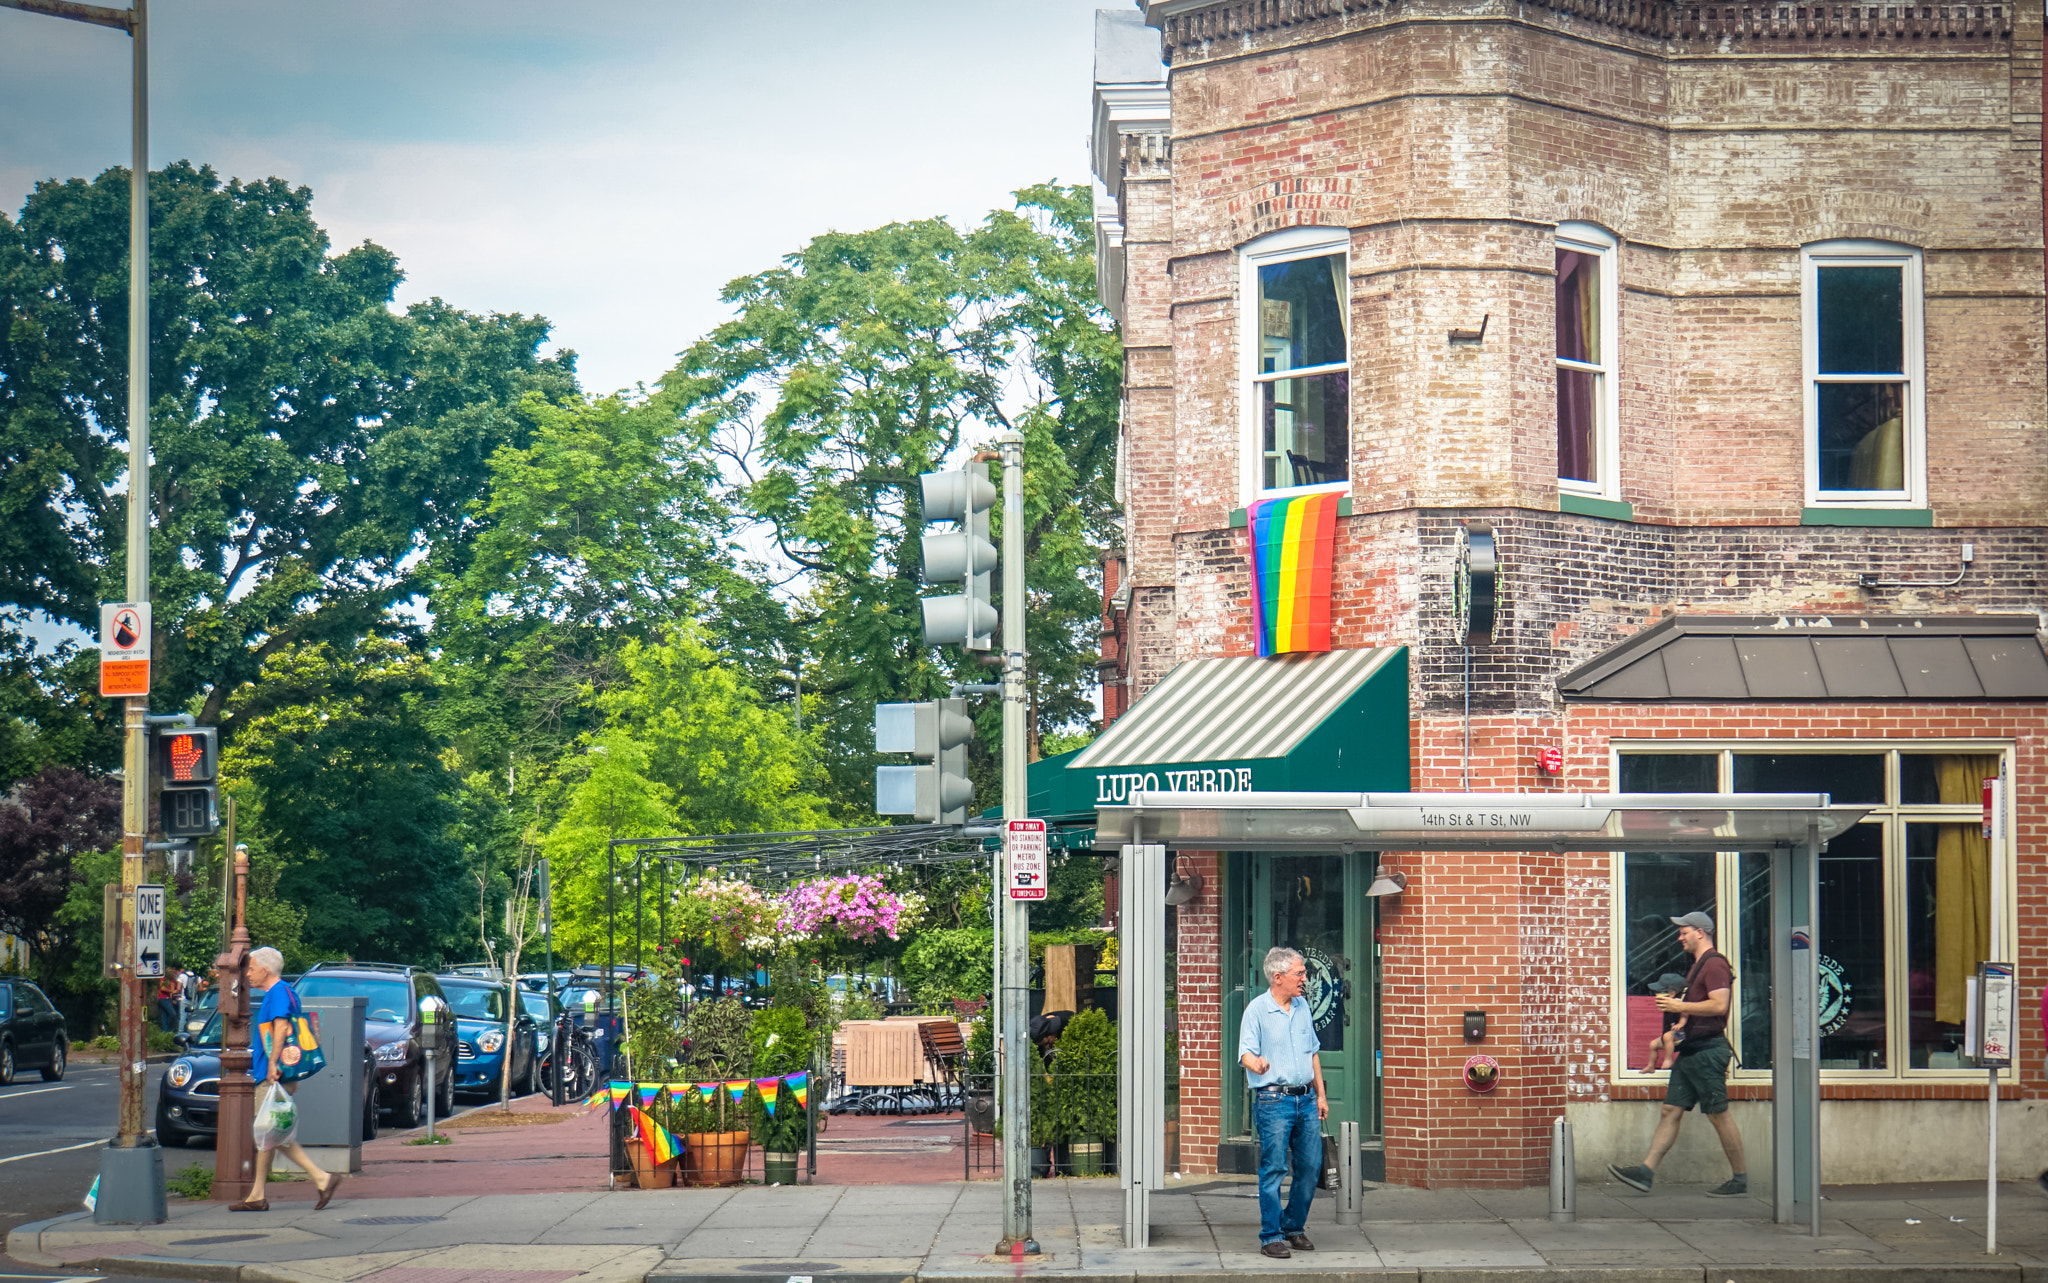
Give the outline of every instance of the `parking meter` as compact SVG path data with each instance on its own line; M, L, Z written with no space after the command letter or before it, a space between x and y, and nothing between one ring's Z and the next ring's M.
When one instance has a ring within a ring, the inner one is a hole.
M587 1028L595 1028L598 1023L598 1014L596 1009L599 996L597 991L593 989L584 991L583 1002L582 1023Z
M420 1045L424 1055L427 1135L429 1141L435 1140L435 1120L436 1092L435 1061L437 1053L444 1049L448 1033L448 1023L439 1019L439 1005L429 997L420 1002Z

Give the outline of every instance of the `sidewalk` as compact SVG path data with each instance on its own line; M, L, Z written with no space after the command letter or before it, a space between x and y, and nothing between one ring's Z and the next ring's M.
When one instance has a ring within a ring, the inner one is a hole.
M1114 1179L1046 1181L1034 1185L1034 1229L1045 1255L1024 1264L986 1256L1001 1233L1001 1188L989 1182L936 1184L367 1197L352 1183L320 1214L297 1186L266 1214L230 1214L222 1204L172 1201L170 1221L158 1227L96 1227L82 1215L18 1227L7 1239L10 1254L31 1264L261 1283L726 1283L826 1276L851 1283L1031 1276L1104 1281L1168 1275L1176 1280L1386 1278L1425 1283L1562 1283L1583 1279L1656 1283L1943 1283L1947 1280L2048 1281L2048 1203L2027 1183L2001 1190L1999 1256L1984 1255L1983 1187L1971 1185L1855 1187L1830 1190L1820 1239L1770 1222L1765 1198L1717 1200L1681 1187L1642 1196L1603 1181L1581 1186L1577 1223L1548 1222L1543 1191L1422 1191L1391 1187L1370 1190L1362 1227L1336 1227L1328 1196L1320 1197L1309 1231L1320 1250L1279 1262L1257 1255L1257 1189L1248 1177L1175 1185L1154 1200L1154 1248L1131 1252L1119 1247L1120 1193Z

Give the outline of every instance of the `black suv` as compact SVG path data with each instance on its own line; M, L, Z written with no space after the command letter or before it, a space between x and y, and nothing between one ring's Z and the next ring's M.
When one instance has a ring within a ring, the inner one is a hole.
M19 1070L39 1068L45 1081L58 1081L64 1076L68 1051L65 1020L38 987L24 979L0 977L0 1085L12 1084Z
M438 1006L437 1023L447 1030L446 1046L454 1046L452 1011L443 989L428 970L410 965L354 962L316 963L293 983L302 1000L318 997L364 996L365 1000L365 1038L375 1057L378 1105L394 1114L394 1125L402 1129L423 1125L426 1107L425 1060L420 1044L422 1003L431 1002ZM455 1080L451 1054L436 1053L435 1113L442 1118L453 1112Z

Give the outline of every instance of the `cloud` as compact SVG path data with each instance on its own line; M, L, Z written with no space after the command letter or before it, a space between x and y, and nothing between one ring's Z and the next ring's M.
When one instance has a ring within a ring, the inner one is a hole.
M337 248L371 238L397 252L408 275L403 300L438 295L464 308L546 314L561 345L578 350L585 386L602 391L660 377L675 353L725 316L716 295L726 280L767 267L817 233L935 215L973 221L1027 182L1085 179L1093 0L757 0L744 4L630 0L599 6L563 0L349 0L183 0L154 8L152 163L186 157L236 177L281 176L310 187ZM115 31L0 10L0 208L17 209L37 179L92 175L127 160L127 39Z

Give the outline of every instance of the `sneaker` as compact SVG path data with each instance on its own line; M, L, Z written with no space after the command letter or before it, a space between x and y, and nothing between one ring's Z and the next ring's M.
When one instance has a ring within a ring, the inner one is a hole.
M1721 1185L1707 1191L1709 1197L1742 1197L1747 1195L1747 1187L1746 1174L1736 1174Z
M1647 1192L1651 1190L1654 1175L1653 1170L1641 1164L1627 1167L1610 1163L1608 1169L1615 1179L1641 1192Z

